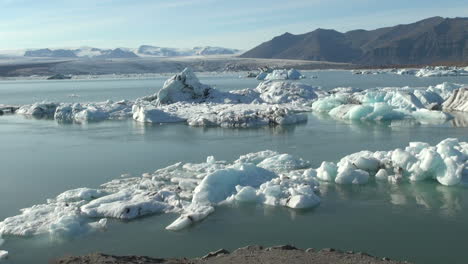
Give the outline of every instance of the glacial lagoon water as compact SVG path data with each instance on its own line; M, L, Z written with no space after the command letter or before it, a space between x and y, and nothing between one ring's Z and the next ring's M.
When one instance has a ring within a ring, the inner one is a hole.
M48 237L21 238L7 237L1 248L10 252L8 263L44 263L59 256L102 252L121 255L134 254L164 257L175 256L199 256L209 251L220 248L232 249L250 244L272 245L289 243L301 247L331 247L366 252L375 255L408 260L417 263L466 263L466 246L468 242L468 189L461 187L445 187L433 182L396 185L372 182L362 186L320 185L322 202L316 209L301 211L258 205L228 205L219 207L210 217L186 230L175 232L164 230L178 215L155 215L131 221L111 220L106 232L97 232L68 239L55 239ZM84 124L59 124L54 121L29 119L19 116L4 115L0 117L0 219L19 214L19 209L42 203L64 191L79 187L96 187L123 174L139 175L179 162L203 162L210 154L219 160L234 160L243 154L269 149L298 156L310 161L317 168L323 160L336 161L345 155L362 150L388 150L406 146L410 141L422 141L435 144L448 137L455 137L468 142L468 128L454 126L452 122L439 125L383 124L357 122L346 123L310 113L308 123L293 126L246 129L199 128L180 124L148 125L126 120ZM155 92L168 76L139 80L4 81L0 82L0 103L21 104L43 100L64 101L90 101L131 99ZM304 82L326 88L345 86L364 88L392 86L428 86L448 81L468 84L468 77L427 78L393 75L355 75L342 71L306 72L309 77ZM201 74L201 81L225 90L255 87L259 81L239 78L238 74ZM80 97L70 97L71 93Z

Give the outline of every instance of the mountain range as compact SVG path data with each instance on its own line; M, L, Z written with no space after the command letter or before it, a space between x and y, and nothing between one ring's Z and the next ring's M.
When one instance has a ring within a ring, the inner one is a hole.
M240 50L227 48L206 46L202 47L195 47L191 49L184 49L161 47L147 45L143 45L136 49L121 48L111 49L101 49L88 47L84 47L76 49L48 49L50 48L31 50L27 50L24 54L25 57L56 58L93 58L100 59L123 58L132 58L152 56L153 57L167 57L190 56L221 55L238 54Z
M353 63L363 65L427 64L442 62L468 62L468 18L451 18L433 17L410 24L381 28L373 30L354 30L343 33L330 29L318 29L308 33L297 35L286 33L276 37L244 53L240 57L250 58L294 59Z

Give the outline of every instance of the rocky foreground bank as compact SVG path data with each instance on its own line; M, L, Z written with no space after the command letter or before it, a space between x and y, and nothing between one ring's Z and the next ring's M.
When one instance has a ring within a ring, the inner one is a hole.
M190 264L205 263L218 264L225 263L280 263L297 264L301 263L320 264L386 264L409 263L392 260L388 258L378 258L365 253L348 251L344 252L338 250L330 249L315 250L311 249L304 250L288 246L280 246L265 248L258 246L249 246L235 250L231 253L223 249L209 253L203 257L190 259L186 258L154 258L139 256L114 256L98 253L82 256L75 257L69 256L51 262L57 264L92 264L96 263L117 264L147 264L162 263L181 264L192 263Z

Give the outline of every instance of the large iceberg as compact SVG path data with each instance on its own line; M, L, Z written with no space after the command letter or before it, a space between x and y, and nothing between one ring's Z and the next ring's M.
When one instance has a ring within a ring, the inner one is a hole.
M192 101L205 98L210 94L211 87L207 85L201 84L199 80L190 68L186 68L180 73L175 75L169 79L164 83L163 87L157 94L156 104L168 104L183 101Z

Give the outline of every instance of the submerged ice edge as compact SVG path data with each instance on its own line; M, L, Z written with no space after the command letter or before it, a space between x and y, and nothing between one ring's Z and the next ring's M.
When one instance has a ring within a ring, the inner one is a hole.
M468 143L449 138L434 146L420 142L411 142L406 148L387 151L361 151L344 157L337 162L323 162L319 168L313 169L307 160L287 154L282 154L269 150L243 155L233 162L218 161L210 155L204 163L178 163L138 177L122 177L103 184L98 189L80 188L67 191L48 201L22 210L20 214L6 219L0 223L0 233L3 237L20 236L49 235L54 238L64 238L94 231L106 229L107 218L113 218L129 220L153 214L175 213L181 215L165 229L180 230L202 220L215 211L217 205L235 203L254 203L298 209L305 209L317 206L321 201L320 187L322 183L343 185L350 184L365 184L371 181L386 181L391 185L409 182L416 184L421 181L434 181L446 186L465 185L468 177Z
M396 87L362 90L354 88L338 88L328 91L297 82L283 80L262 82L255 88L223 92L201 83L189 68L167 80L160 92L132 101L123 100L116 102L110 101L95 103L37 103L20 107L17 113L37 117L49 117L61 122L82 122L132 118L136 121L147 123L169 123L184 122L191 126L251 127L294 124L308 121L304 112L312 112L325 113L338 120L369 120L373 121L410 119L422 123L442 123L453 118L449 112L468 112L468 89L462 84L445 83L427 88ZM301 76L299 72L273 71L277 76L281 73Z

